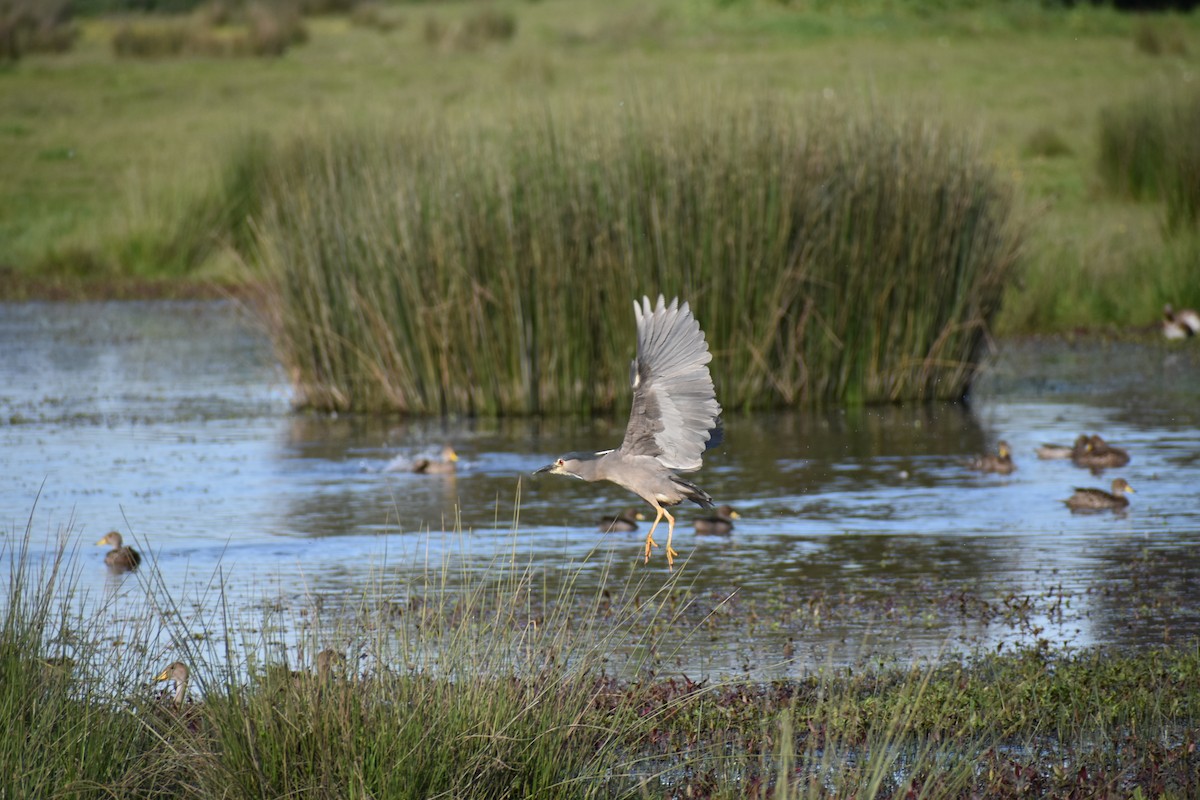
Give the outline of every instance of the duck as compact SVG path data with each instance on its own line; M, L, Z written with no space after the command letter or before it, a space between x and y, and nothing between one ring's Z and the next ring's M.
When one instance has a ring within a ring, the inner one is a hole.
M694 526L696 533L701 534L727 535L732 532L734 525L733 521L740 518L740 514L727 504L718 507L712 515L695 519Z
M1124 509L1130 504L1126 494L1134 493L1134 490L1124 478L1116 478L1111 485L1111 493L1097 488L1077 487L1071 497L1064 501L1068 507L1074 511L1079 510L1103 510L1107 509L1118 510Z
M1170 303L1164 305L1163 312L1162 330L1165 337L1170 340L1190 338L1200 332L1200 314L1191 309L1174 310Z
M1072 459L1077 466L1088 468L1095 470L1125 466L1130 460L1127 450L1110 445L1099 434L1089 436L1087 445L1082 452L1073 454Z
M460 459L451 445L445 445L440 453L441 459L421 458L415 460L412 465L411 472L418 474L454 474L457 470L456 462Z
M1045 443L1036 448L1036 453L1039 459L1047 460L1052 459L1068 459L1086 451L1090 437L1086 434L1080 434L1072 446Z
M611 531L618 532L632 532L638 529L638 520L645 520L645 515L633 508L627 508L615 515L603 515L597 522L598 529L607 532Z
M318 653L315 659L317 678L322 681L329 681L333 675L335 669L341 670L344 666L346 662L346 658L342 653L332 649L324 649Z
M96 542L96 546L109 546L113 548L106 555L104 561L111 571L118 572L128 572L137 569L141 561L141 555L131 547L123 545L122 535L117 531L113 530Z
M176 689L172 699L172 704L177 708L182 708L186 699L188 682L190 674L188 667L179 660L171 664L155 677L154 682L174 681Z
M967 464L969 468L984 472L1004 474L1009 474L1016 470L1016 466L1012 460L1010 447L1006 441L1001 440L997 444L997 454L986 454L975 458Z

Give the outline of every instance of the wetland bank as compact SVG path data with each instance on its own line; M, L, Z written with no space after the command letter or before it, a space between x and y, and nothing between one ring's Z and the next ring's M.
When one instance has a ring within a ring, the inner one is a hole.
M143 64L134 51L180 20L84 18L76 48L5 67L0 230L5 296L194 292L212 278L247 302L8 303L0 307L0 448L5 454L3 553L9 570L0 643L0 797L133 796L1189 797L1197 794L1198 462L1200 347L1158 338L1161 305L1197 306L1194 162L1194 16L1132 19L1107 9L1014 2L925 12L862 0L835 11L749 3L584 7L574 3L390 5L373 14L304 19L310 38L271 62L220 49ZM641 564L637 533L599 533L593 522L629 503L618 489L529 480L529 472L563 449L620 440L632 343L631 298L662 291L689 299L712 343L728 437L697 478L741 514L729 536L696 535L682 518L674 573ZM1032 456L1037 445L1094 432L1131 451L1130 465L1098 475ZM1063 503L1075 486L1104 486L1120 476L1138 489L1124 513L1073 515ZM144 554L139 571L112 577L93 541L115 527ZM148 682L176 659L191 665L190 706L175 710ZM461 456L456 474L414 475L397 468L452 444ZM1019 465L1012 475L980 475L967 464L1005 440ZM304 674L328 647L347 659L327 677ZM1014 337L1078 327L1121 332L1117 337ZM230 135L249 108L262 125Z

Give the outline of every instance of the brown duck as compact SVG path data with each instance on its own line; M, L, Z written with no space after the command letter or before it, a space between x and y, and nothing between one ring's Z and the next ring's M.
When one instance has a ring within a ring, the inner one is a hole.
M1036 450L1038 458L1046 460L1051 459L1064 459L1073 458L1078 454L1086 452L1090 437L1086 434L1080 434L1072 446L1046 443L1039 446Z
M1073 454L1072 459L1077 466L1093 469L1101 469L1125 466L1131 460L1126 450L1110 445L1099 435L1093 435L1088 438L1087 444L1082 452Z
M1126 508L1129 504L1129 499L1124 495L1135 492L1125 479L1117 478L1111 483L1112 493L1097 488L1077 487L1071 497L1064 501L1068 507L1074 510L1104 510L1108 509L1117 510Z
M414 461L412 467L412 472L419 474L456 474L458 455L451 446L447 445L441 450L441 459L429 458L421 458Z
M1016 468L1011 456L1011 449L1006 441L998 441L997 446L997 454L988 454L977 457L966 464L969 468L984 472L1003 474L1011 474Z
M727 535L732 532L734 525L733 521L740 518L740 514L729 505L722 505L716 509L713 515L705 517L701 517L694 520L694 527L697 534L704 534Z
M155 682L172 681L176 684L176 690L172 698L172 704L177 708L181 708L184 704L186 697L189 677L190 673L187 666L181 662L177 661L171 664L155 677Z
M626 508L616 515L604 515L597 522L598 529L602 531L625 532L632 532L638 530L638 521L646 519L644 514L633 508Z
M113 548L105 556L105 563L113 572L122 572L133 571L139 566L141 559L140 554L131 547L123 545L122 537L120 533L114 530L109 532L96 543L97 547L107 545Z

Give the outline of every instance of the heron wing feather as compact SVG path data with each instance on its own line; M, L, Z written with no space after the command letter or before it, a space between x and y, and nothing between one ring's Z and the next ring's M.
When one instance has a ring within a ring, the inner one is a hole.
M720 409L708 367L711 357L704 335L686 303L680 305L677 299L667 305L661 295L654 307L647 296L634 303L638 344L637 357L631 365L632 409L621 452L632 455L651 455L668 468L684 471L698 469L702 463L702 453L721 441Z

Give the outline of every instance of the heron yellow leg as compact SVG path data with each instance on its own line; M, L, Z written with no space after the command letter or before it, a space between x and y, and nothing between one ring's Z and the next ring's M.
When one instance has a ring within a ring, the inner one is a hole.
M653 539L653 535L654 531L666 512L662 507L656 507L657 514L654 522L647 536L645 547L645 554L644 563L648 563L652 548L657 546Z
M673 516L664 510L663 512L668 521L668 536L666 546L666 555L669 568L673 566L674 557L678 554L671 546L672 537L675 520Z

